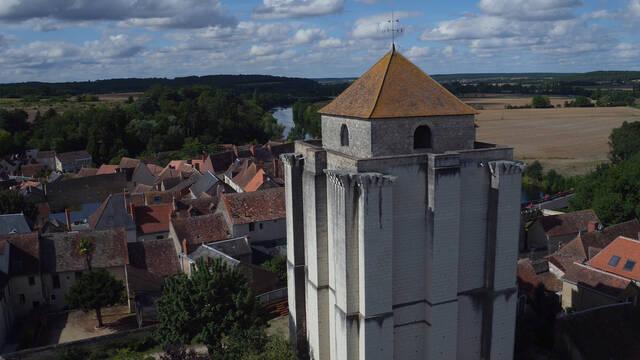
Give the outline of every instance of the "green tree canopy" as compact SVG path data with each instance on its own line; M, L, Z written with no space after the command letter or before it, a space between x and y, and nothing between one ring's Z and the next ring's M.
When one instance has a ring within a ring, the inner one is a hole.
M94 243L89 239L84 237L82 237L79 242L77 246L77 250L80 254L85 256L88 271L89 270L91 270L91 261L92 257L95 247Z
M124 294L124 287L121 281L114 278L104 269L88 271L82 274L76 281L70 289L66 296L66 300L70 307L75 308L79 308L84 312L95 311L99 327L103 326L101 310L105 307L117 304L122 301Z
M271 259L263 263L261 266L265 269L277 275L280 280L286 282L287 278L287 260L286 256L279 255L274 257Z
M551 103L549 98L550 97L541 95L537 95L533 97L532 102L532 107L537 108L547 108L551 107Z
M38 210L34 203L26 199L23 194L17 191L11 190L7 190L3 191L0 191L0 214L11 214L24 213L25 216L34 222L36 219L38 214Z
M609 157L614 164L629 158L640 151L640 122L627 122L625 121L621 127L613 129L609 137L609 142L610 150Z
M211 355L220 351L221 341L235 330L247 330L255 327L260 328L265 325L261 306L253 293L249 288L244 277L238 270L227 267L222 261L216 260L207 263L201 259L196 263L190 277L179 275L168 278L162 295L156 304L158 313L159 326L156 333L159 340L163 345L176 344L189 344L193 341L206 344Z

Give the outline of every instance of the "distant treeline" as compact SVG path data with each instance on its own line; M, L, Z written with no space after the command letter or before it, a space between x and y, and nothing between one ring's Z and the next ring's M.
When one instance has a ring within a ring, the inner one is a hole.
M440 82L455 82L455 81L475 83L479 82L500 83L508 82L511 83L527 83L547 81L554 81L571 82L575 85L588 86L596 86L605 83L627 83L631 81L640 79L640 71L594 71L596 72L578 73L486 73L464 74L452 74L434 75L431 77Z
M213 75L209 76L199 76L181 77L172 79L162 78L150 78L142 79L138 78L116 79L79 82L48 83L40 82L32 82L8 84L0 84L0 97L10 98L37 97L49 98L48 97L112 93L141 92L147 91L153 84L176 89L195 86L208 86L213 88L227 90L234 94L248 98L257 92L262 95L264 104L270 107L289 105L302 98L326 98L335 96L345 89L349 84L343 83L321 84L313 80L300 78L293 78L262 75Z

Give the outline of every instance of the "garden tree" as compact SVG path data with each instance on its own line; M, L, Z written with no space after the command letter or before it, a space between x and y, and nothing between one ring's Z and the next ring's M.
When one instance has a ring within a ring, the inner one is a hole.
M317 111L322 108L325 104L317 104L297 101L293 107L293 121L295 125L289 136L292 139L304 139L306 135L308 135L313 138L321 137L321 116Z
M242 330L235 328L225 340L225 346L218 352L211 355L211 360L297 360L297 353L291 344L278 336L272 337L267 336L263 328L251 328L247 330Z
M250 290L244 277L237 269L230 268L223 262L217 259L209 262L199 258L190 277L179 275L167 278L163 293L156 303L158 314L159 326L156 332L159 342L165 346L171 344L189 344L193 341L206 344L210 354L221 352L221 341L235 329L246 330L255 327L260 328L265 326L265 321L262 315L263 310L252 291Z
M6 190L4 191L0 191L0 214L14 214L23 213L28 218L33 221L35 221L38 214L38 210L34 203L26 199L22 193L12 190Z
M169 345L165 347L164 352L159 359L162 360L209 360L209 356L201 355L197 354L193 349L188 349L183 345Z
M263 268L277 275L281 281L286 282L287 278L287 260L286 256L279 255L274 257L271 259L265 262L261 265Z
M609 145L610 149L609 156L610 160L615 164L621 161L629 158L640 151L640 122L626 122L625 120L621 127L613 129L609 137Z
M13 139L12 134L5 130L1 128L0 129L0 157L2 157L10 154L13 147Z
M84 237L82 237L79 242L77 246L77 250L81 255L85 256L85 260L87 265L87 269L91 271L91 262L93 253L95 249L94 243L89 239Z
M637 218L640 216L640 174L640 154L635 154L628 159L620 161L614 166L601 166L593 172L580 178L575 188L575 194L569 204L571 210L593 209L605 225L612 225Z
M543 180L543 168L540 162L536 160L533 163L529 164L525 170L523 175L530 178L531 179L538 182L542 182Z
M79 308L84 312L95 311L98 323L98 328L103 326L101 310L105 307L115 305L122 301L124 294L124 287L121 281L114 278L103 268L98 270L91 270L83 273L75 282L66 295L66 300L69 306L73 308Z
M533 97L532 102L532 107L535 108L547 108L551 107L551 103L549 98L550 97L541 95L537 95Z

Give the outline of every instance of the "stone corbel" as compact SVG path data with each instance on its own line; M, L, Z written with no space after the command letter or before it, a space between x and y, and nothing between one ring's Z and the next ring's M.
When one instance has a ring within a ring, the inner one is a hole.
M304 164L304 155L300 153L287 153L289 154L284 154L280 155L280 159L287 165L291 166L292 167L296 167L303 166Z

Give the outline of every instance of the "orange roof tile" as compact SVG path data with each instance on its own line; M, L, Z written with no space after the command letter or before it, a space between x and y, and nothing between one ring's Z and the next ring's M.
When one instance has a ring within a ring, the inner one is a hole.
M150 234L160 232L165 232L169 231L169 224L173 210L173 204L163 204L161 205L143 206L134 208L135 220L139 232L143 234Z
M116 172L119 167L119 165L110 165L104 164L102 165L101 165L96 174L97 175L112 174Z
M619 275L629 279L640 280L640 241L624 237L619 237L601 251L592 259L588 263L595 268ZM611 263L613 256L619 257L616 262ZM629 267L625 268L628 263Z
M320 110L320 114L372 119L456 115L469 115L478 114L475 110L461 101L394 49L387 54L332 102Z

